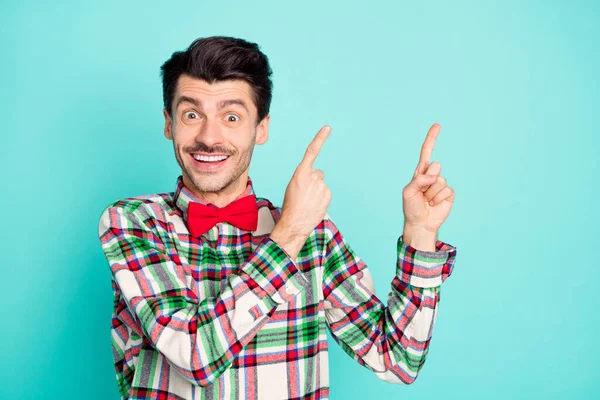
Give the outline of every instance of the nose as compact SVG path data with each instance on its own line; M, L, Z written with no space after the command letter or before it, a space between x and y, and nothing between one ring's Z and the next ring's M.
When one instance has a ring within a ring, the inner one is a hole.
M197 134L195 139L197 143L202 143L209 147L212 147L223 142L223 137L221 129L217 121L212 120L207 118L206 123L202 124Z

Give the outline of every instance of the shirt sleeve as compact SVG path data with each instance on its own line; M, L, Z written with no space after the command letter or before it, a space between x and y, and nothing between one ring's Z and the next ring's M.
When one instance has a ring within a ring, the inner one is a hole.
M144 334L175 370L194 385L207 386L213 383L231 364L233 360L268 320L278 305L291 299L303 290L309 284L288 254L275 242L267 237L256 247L254 252L240 268L240 273L228 276L226 286L217 298L199 298L194 290L190 287L192 280L190 267L181 262L172 244L160 238L165 236L158 226L162 223L149 216L151 212L143 209L146 204L140 203L133 205L107 207L102 213L99 224L99 236L104 254L109 264L112 277L139 327L130 327Z
M425 361L439 305L441 283L452 274L456 254L456 247L437 240L435 252L417 250L402 241L402 236L398 239L396 271L387 300L387 306L376 297L371 275L364 261L354 253L331 219L325 219L327 237L325 254L323 286L326 318L333 337L343 350L363 366L371 370L381 379L390 383L407 384L414 382Z

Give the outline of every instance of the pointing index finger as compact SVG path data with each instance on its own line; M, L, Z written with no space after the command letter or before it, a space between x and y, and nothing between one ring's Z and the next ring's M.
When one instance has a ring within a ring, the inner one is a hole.
M419 173L424 173L429 164L433 150L435 142L437 138L441 128L440 124L434 123L431 127L428 132L425 140L422 146L420 156L419 163L417 168Z
M303 159L301 163L304 167L312 169L314 161L315 161L325 141L329 135L331 131L331 126L326 125L321 128L315 137L308 146Z

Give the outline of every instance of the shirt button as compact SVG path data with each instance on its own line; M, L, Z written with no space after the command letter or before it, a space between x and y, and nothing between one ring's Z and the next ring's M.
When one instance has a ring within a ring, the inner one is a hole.
M228 247L222 247L220 250L222 254L229 254L230 252L230 248Z

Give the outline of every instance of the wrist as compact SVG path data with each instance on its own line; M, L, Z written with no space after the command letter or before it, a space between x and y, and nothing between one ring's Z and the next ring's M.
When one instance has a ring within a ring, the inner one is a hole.
M277 222L269 236L273 240L289 254L291 258L295 260L298 254L304 245L308 237L297 233L293 232L288 226L283 223Z
M437 232L432 232L425 229L421 227L405 224L404 227L402 240L407 244L412 247L418 250L423 251L436 252Z

